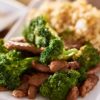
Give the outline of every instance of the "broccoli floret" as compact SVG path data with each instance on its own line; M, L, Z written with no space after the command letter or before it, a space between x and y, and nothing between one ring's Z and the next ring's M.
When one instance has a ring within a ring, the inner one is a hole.
M11 61L16 61L22 59L22 57L21 52L19 52L15 50L13 50L9 51L6 55L7 59L9 59Z
M78 53L75 54L74 59L78 61L79 62L81 67L83 67L85 68L82 68L82 70L84 69L84 71L88 71L90 68L94 67L98 64L100 60L100 56L98 52L92 45L93 44L87 43L86 45L82 46L78 52ZM81 70L81 69L80 69L80 70Z
M52 39L50 42L49 46L41 53L40 58L40 62L46 64L50 62L52 60L56 59L58 55L59 56L63 51L63 42L60 40L56 39Z
M40 94L43 96L51 98L49 99L52 100L64 100L70 88L71 88L76 85L77 85L78 79L80 77L80 73L74 70L70 70L66 72L57 72L53 74L55 75L52 75L41 85L40 90Z
M61 55L57 57L57 59L62 60L68 60L72 59L72 57L79 51L75 48L70 49L66 50L64 49Z
M51 61L54 60L58 60L56 59L61 60L67 60L71 58L77 51L77 49L72 49L66 50L64 49L64 45L62 41L63 40L57 39L52 39L50 42L49 46L41 53L40 58L40 62L46 64L47 64Z
M13 51L9 51L9 52L5 54L1 54L0 57L0 85L6 86L7 88L12 90L19 86L21 81L20 82L20 78L24 71L25 72L29 67L30 69L31 63L33 58L28 58L22 59L20 55L21 55L21 53L15 50L11 50Z
M32 60L32 58L25 58L25 59L18 61L17 61L14 63L8 66L7 67L4 72L4 74L6 78L7 87L10 89L14 89L19 86L21 82L20 79L21 75L28 69L30 68Z
M48 23L47 24L46 18L42 17L44 16L40 16L32 20L30 24L29 23L29 27L28 25L23 32L24 36L29 43L33 43L34 44L38 47L44 47L48 46L49 43L51 39L56 37L56 32L52 29Z
M85 68L83 67L82 67L78 70L81 75L79 79L79 83L78 81L79 85L83 83L87 78L87 73Z

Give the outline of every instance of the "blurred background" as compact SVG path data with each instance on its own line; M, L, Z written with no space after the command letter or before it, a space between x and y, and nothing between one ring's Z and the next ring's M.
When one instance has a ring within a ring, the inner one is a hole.
M33 6L34 5L38 5L40 1L43 2L46 0L0 0L0 38L6 37L5 36L9 31L17 22L19 20L22 18L23 18L23 17ZM100 8L100 0L87 0L88 3L90 3L98 8ZM73 1L75 0L71 0L69 1Z

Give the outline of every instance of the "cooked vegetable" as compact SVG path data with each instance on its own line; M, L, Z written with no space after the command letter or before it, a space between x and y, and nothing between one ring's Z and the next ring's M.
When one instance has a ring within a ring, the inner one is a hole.
M15 50L11 50L13 51L9 51L9 52L5 54L1 54L0 57L0 78L1 76L0 81L0 85L3 85L10 89L14 89L20 85L20 77L25 70L29 68L32 60L32 58L28 58L22 59L21 56L20 52L19 52Z
M86 71L90 70L89 69L96 66L100 61L100 56L97 50L89 43L87 43L87 44L80 48L80 50L78 52L74 57L74 59L78 61L79 62L81 67L85 67L81 69Z
M71 59L72 59L72 57L79 51L75 48L71 48L73 49L69 49L67 50L63 49L63 51L61 55L57 57L59 58L58 59L66 60Z
M52 39L50 42L49 46L42 52L40 58L40 62L46 64L53 60L58 60L56 59L62 60L66 60L72 57L77 51L77 49L64 50L64 46L62 41L59 39Z
M50 27L46 20L43 16L41 16L37 17L37 18L32 20L28 27L27 26L23 32L24 36L29 43L33 43L34 44L38 47L44 47L48 46L51 39L56 37L57 36L55 31Z
M70 70L66 72L57 72L53 74L55 75L52 75L44 82L40 88L40 94L43 96L51 98L49 99L52 100L64 100L70 88L76 85L78 81L79 76L80 78L80 73L74 70Z
M46 64L50 62L52 60L56 59L58 55L59 56L63 51L63 42L62 41L57 39L52 39L54 40L51 40L49 45L41 54L40 58L40 62Z

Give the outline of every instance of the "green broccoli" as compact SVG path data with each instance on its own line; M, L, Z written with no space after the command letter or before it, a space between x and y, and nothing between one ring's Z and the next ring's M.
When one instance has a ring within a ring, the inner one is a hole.
M63 51L61 55L57 57L57 59L62 60L68 60L72 59L72 57L79 51L75 48L73 48L71 49L66 50L64 48Z
M100 56L98 52L92 45L93 44L87 43L86 45L82 46L78 52L78 53L75 54L74 59L78 61L79 62L81 67L85 67L83 68L81 69L84 69L84 71L87 71L91 68L96 66L100 61Z
M21 82L20 78L23 73L28 69L30 68L32 60L32 58L25 58L25 59L18 61L17 61L14 63L10 65L5 69L4 74L6 78L7 87L10 89L14 89L19 86Z
M50 42L49 46L41 53L40 58L40 62L46 64L48 64L50 61L58 59L61 60L66 60L72 57L77 51L77 49L72 49L66 50L64 49L64 45L62 41L63 40L57 39L52 39Z
M7 88L12 90L13 89L14 89L19 86L21 81L20 82L20 77L23 73L24 72L31 66L31 63L33 58L28 58L22 59L20 55L21 55L21 53L15 50L11 50L13 51L9 51L9 52L5 54L1 54L0 57L0 85L6 86Z
M78 71L72 70L70 70L66 72L57 72L52 75L41 85L40 90L40 94L43 96L51 98L49 99L52 100L64 100L68 92L73 86L77 85L78 79L80 77L80 73Z
M80 66L79 72L81 73L81 76L79 80L79 83L83 82L86 78L87 76L87 74L86 74L89 69L91 69L91 68L96 66L100 61L100 56L98 52L92 45L93 44L87 43L85 45L81 47L79 51L73 56L73 59L79 62Z
M50 62L52 60L56 59L56 57L60 55L63 51L63 42L60 40L54 39L50 41L50 45L41 53L40 58L40 62L46 64Z
M7 59L9 59L11 61L15 61L23 59L21 54L22 53L16 50L12 50L7 53L6 54Z
M40 16L38 17L34 19L33 19L29 25L29 26L26 27L23 32L24 36L29 43L33 43L34 44L38 47L44 47L48 46L49 43L51 39L56 37L57 36L56 33L50 26L47 22L45 18L42 16Z

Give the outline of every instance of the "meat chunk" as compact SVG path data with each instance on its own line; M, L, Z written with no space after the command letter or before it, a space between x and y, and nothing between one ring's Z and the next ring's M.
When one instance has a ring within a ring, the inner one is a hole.
M28 90L28 98L31 99L35 99L37 94L37 87L31 85Z
M42 50L38 48L37 48L33 45L27 44L29 43L25 43L17 42L10 41L6 43L5 42L5 47L10 50L12 49L23 50L21 51L26 51L30 52L34 54L39 54Z
M12 93L12 95L18 98L21 98L26 96L26 94L21 90L14 90Z
M95 74L100 72L100 62L96 67L88 71L88 74Z
M16 96L17 97L23 97L27 95L29 93L27 93L29 86L28 82L29 78L29 76L28 75L24 75L22 81L21 85L15 90L13 91L12 95Z
M68 67L68 63L66 61L58 60L54 60L56 61L52 61L49 66L51 71L54 72L55 72L62 69L62 68L67 67Z
M29 83L30 85L34 85L34 86L38 87L47 79L49 75L48 74L40 73L36 73L38 74L33 74L31 78L30 76Z
M88 75L88 76L86 80L80 88L80 96L84 97L87 93L91 91L96 85L99 79L96 75L92 74Z
M73 62L68 62L68 68L71 69L78 69L79 67L79 63L76 61L71 61Z
M68 66L63 68L63 70L70 69L79 69L80 66L78 62L76 61L70 61L72 62L68 62Z
M43 72L50 72L50 70L48 66L41 64L37 63L34 61L32 61L32 67L37 70Z
M17 38L12 38L11 41L16 42L24 42L22 43L26 42L25 38L23 37L15 37Z
M66 99L67 100L77 100L77 99L79 95L79 91L77 86L74 86L70 91Z
M22 83L17 89L18 90L20 90L24 92L24 94L28 95L27 94L28 88L29 87L28 82L24 82L26 83Z
M49 66L51 71L51 72L55 72L59 70L63 70L74 69L78 69L79 67L79 63L76 61L68 62L60 60L54 60L56 61L52 61Z

